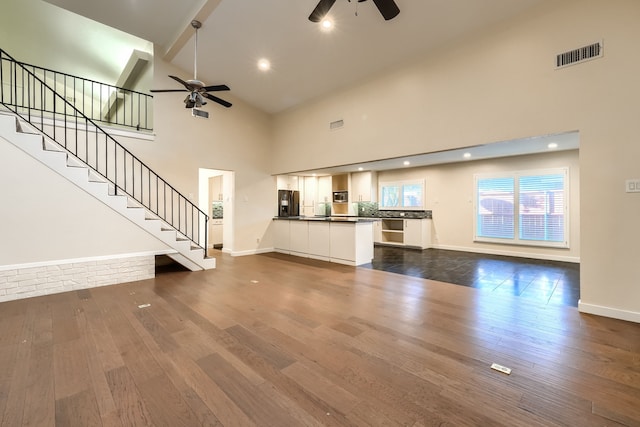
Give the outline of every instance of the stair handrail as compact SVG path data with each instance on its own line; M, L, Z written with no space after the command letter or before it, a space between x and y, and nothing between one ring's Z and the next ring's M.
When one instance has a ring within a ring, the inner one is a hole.
M208 228L208 215L138 158L95 122L84 114L31 71L0 48L0 103L68 152L94 172L114 186L115 193L128 196L146 208L204 251L206 255ZM48 101L53 103L53 118L51 123L47 123L48 116L43 115L45 111L36 105L46 105L47 101L44 91L50 91L52 98ZM9 90L5 90L5 62L9 62L9 68L12 73ZM95 151L90 153L89 136L90 130L95 132ZM139 170L139 179L140 195L136 195L136 166ZM146 202L143 185L146 176L148 190ZM152 187L156 189L155 208L152 199ZM18 92L18 77L22 83L22 93ZM111 147L114 157L111 165L109 157ZM64 126L56 119L57 114L61 115ZM79 131L84 137L84 141L77 140ZM170 192L170 206L167 206L167 192ZM105 154L104 160L97 156L104 150ZM57 112L59 105L64 106L64 112ZM174 205L177 197L177 219ZM40 90L40 98L36 97L37 88ZM131 163L131 169L127 171L127 163ZM160 209L161 195L164 206ZM122 155L122 162L118 163L118 157ZM68 136L76 138L68 142ZM83 148L78 142L84 142L84 153ZM18 67L23 72L18 76ZM70 126L69 117L74 118ZM95 153L95 159L88 158ZM28 89L25 97L25 84ZM132 180L127 182L129 174ZM57 131L60 126L63 131ZM200 228L203 220L204 226ZM191 219L187 216L190 212Z

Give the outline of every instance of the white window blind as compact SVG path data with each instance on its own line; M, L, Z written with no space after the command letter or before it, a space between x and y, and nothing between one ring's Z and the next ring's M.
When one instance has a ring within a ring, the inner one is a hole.
M565 209L564 174L555 174L551 175L543 175L521 176L519 180L519 239L552 242L564 242L565 238L564 233Z
M475 240L493 242L561 247L568 247L568 208L566 200L568 199L568 168L551 170L518 172L498 175L476 175L475 180L476 202Z
M481 237L492 238L499 238L514 239L514 207L515 195L514 190L515 186L513 177L498 177L477 180L477 198L478 202L477 215L477 235Z

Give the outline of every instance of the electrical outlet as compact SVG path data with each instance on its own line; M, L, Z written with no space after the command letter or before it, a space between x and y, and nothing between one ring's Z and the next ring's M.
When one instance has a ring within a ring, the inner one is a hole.
M629 179L631 180L626 180L626 191L627 193L631 193L640 192L640 179Z

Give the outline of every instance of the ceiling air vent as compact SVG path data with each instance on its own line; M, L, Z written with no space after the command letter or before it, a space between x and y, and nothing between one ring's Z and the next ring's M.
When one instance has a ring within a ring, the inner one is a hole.
M338 120L330 122L329 126L330 130L336 130L342 128L344 125L344 120L340 119L341 120Z
M556 60L556 68L561 68L601 57L603 54L603 46L601 41L586 46L563 53L557 55Z

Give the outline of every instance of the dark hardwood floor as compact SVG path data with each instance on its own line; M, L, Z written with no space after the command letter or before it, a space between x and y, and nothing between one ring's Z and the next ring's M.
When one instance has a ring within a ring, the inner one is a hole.
M494 255L437 249L428 249L424 250L376 245L374 252L374 261L362 267L370 268L482 289L483 292L492 292L496 295L503 294L518 296L544 304L562 304L577 307L580 296L580 272L578 263L573 263Z
M578 313L574 306L545 304L515 296L366 268L355 268L276 254L232 258L221 254L216 270L195 273L168 269L152 280L15 301L0 304L0 417L3 426L37 425L82 426L349 426L557 426L640 426L640 325ZM511 376L490 369L493 362L512 368Z

